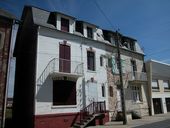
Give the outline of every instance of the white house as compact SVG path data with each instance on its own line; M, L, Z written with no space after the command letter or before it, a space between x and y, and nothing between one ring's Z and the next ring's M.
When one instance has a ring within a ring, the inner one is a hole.
M61 128L75 126L78 120L83 127L92 124L103 124L108 121L113 116L114 106L117 101L114 100L120 99L120 95L115 97L119 92L116 84L111 82L117 82L118 78L117 69L114 68L116 57L116 47L114 43L115 42L114 33L106 30L102 30L95 25L82 21L77 20L71 16L56 12L51 12L34 7L26 6L23 11L22 20L23 22L19 29L15 50L16 62L16 74L14 96L14 110L13 114L15 125L19 128L21 120L25 123L25 126L31 128L31 127L40 128L44 127L48 128L63 127ZM129 82L133 85L140 85L135 88L134 97L135 105L140 100L140 111L142 106L147 105L146 97L144 91L146 80L141 78L142 76L143 59L144 55L134 39L122 36L122 39L133 40L133 43L127 43L126 46L122 44L121 52L123 61L130 64L128 70L124 73ZM134 64L138 62L139 72L138 73ZM82 125L82 123L88 117L91 119ZM126 63L124 66L124 72L126 68ZM112 94L116 88L116 93ZM20 102L24 105L21 107ZM112 36L108 36L110 32ZM121 105L117 109L121 109ZM133 98L130 95L129 98ZM129 108L133 108L130 105ZM18 111L22 114L17 113Z

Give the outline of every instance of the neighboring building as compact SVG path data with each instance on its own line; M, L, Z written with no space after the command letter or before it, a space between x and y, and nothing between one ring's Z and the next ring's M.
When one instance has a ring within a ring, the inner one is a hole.
M148 109L148 98L147 91L148 93L147 78L144 62L144 54L142 50L135 39L131 38L121 35L119 35L119 41L121 57L122 68L123 80L123 84L125 92L126 108L127 112L133 112L131 111L137 112L140 116L144 116L149 114ZM109 106L110 116L111 120L114 120L116 116L117 112L122 111L121 100L121 88L119 85L119 73L118 66L117 51L115 47L115 43L117 43L115 41L117 37L116 33L110 31L104 30L104 39L110 42L114 47L109 49L112 54L108 54L108 59L107 74L109 93Z
M5 114L6 103L7 95L7 87L9 80L9 65L11 60L10 56L12 55L11 50L11 46L13 42L12 40L13 36L14 25L16 17L11 14L1 9L0 10L0 124L2 128L4 126Z
M153 60L148 60L150 61L146 61L146 67L148 75L148 79L149 93L150 98L149 103L149 105L151 109L151 115L157 114L170 112L170 65L168 64Z
M90 122L85 123L102 124L108 121L113 115L114 111L121 110L121 105L116 101L120 99L119 90L117 90L118 75L116 66L116 47L114 43L114 32L99 29L97 26L83 21L78 21L73 17L57 12L51 12L34 7L25 6L21 20L23 24L19 27L15 49L16 63L16 72L13 107L13 116L15 128L23 126L20 122L24 123L24 127L33 128L40 128L44 127L49 128L53 128L57 126L61 128L74 126L76 122L81 121L88 114L93 115ZM143 109L147 111L147 99L145 93L147 85L146 84L146 76L145 72L142 72L144 55L137 43L136 40L122 36L122 39L134 42L127 42L125 46L121 48L121 56L124 63L124 79L127 90L134 90L128 92L128 97L127 101L128 105L128 110L131 111L132 107L143 114ZM117 102L120 107L114 107ZM125 42L120 41L125 44Z

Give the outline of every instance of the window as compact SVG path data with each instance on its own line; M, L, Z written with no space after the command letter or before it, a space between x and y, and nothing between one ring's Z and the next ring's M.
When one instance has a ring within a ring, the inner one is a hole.
M135 51L134 46L134 42L129 42L130 48L130 50Z
M135 76L135 72L137 71L136 61L135 60L131 60L131 64L132 68L133 76Z
M80 34L84 35L83 28L83 22L81 21L76 21L76 31L82 33Z
M103 36L104 34L104 39L110 42L111 42L111 35L108 33L104 33Z
M105 87L103 83L101 87L102 91L102 97L105 97L106 96L105 91Z
M90 70L95 71L95 53L91 51L87 51L87 69Z
M108 62L107 66L110 68L112 68L112 58L108 58Z
M2 46L2 40L1 42L2 36L0 32L0 49L2 48L1 44Z
M87 37L89 38L93 38L93 31L91 27L87 27Z
M4 44L4 35L1 31L0 33L0 49L2 49Z
M104 57L100 56L100 66L103 66L103 58Z
M164 79L163 84L164 89L170 89L169 81L167 80L165 80Z
M54 80L53 83L53 105L76 105L76 83L72 81L62 80Z
M59 59L60 57L59 62L59 71L61 72L65 72L70 73L71 71L71 60L70 62L71 56L70 57L71 52L70 54L71 49L69 45L61 44L59 46ZM66 41L63 42L66 43Z
M132 94L132 100L136 102L141 102L142 101L141 88L140 86L131 86Z
M146 72L146 67L145 63L143 63L142 72Z
M61 30L67 32L69 32L69 20L64 18L61 18Z
M159 89L158 82L157 80L152 80L152 89Z
M113 97L113 87L111 86L109 86L109 91L110 97Z

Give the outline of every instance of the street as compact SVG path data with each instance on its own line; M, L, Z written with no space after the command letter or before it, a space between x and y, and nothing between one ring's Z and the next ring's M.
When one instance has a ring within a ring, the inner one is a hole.
M135 128L170 128L170 119L166 119L168 120L165 120L153 123L140 126L132 127Z
M91 126L87 128L170 128L170 113L166 113L168 114L159 114L152 116L146 116L141 118L143 119L137 119L130 121L127 125L123 125L123 122L121 121L116 121L108 122L103 126L99 125L101 126Z

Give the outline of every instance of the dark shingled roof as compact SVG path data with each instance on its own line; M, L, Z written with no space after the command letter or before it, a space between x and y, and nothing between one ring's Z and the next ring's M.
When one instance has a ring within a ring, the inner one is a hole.
M33 24L35 24L39 26L42 26L50 28L56 29L56 15L59 14L66 16L73 19L77 19L73 17L59 12L51 12L43 9L37 8L39 7L29 6L25 6L24 10L30 9L32 12L32 16ZM21 20L24 20L23 17L24 19L24 13Z
M33 17L33 23L37 25L43 26L51 28L56 28L56 27L48 22L49 20L50 14L53 12L46 11L38 8L32 7L31 6Z

